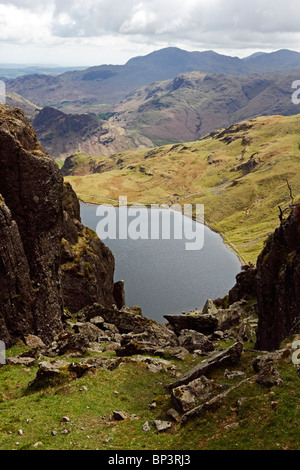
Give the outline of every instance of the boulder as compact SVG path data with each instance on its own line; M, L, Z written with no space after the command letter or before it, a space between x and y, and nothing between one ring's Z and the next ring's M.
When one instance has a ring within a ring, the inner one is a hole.
M172 428L172 423L167 421L157 420L156 420L152 422L156 429L159 433L165 432L170 429Z
M137 356L134 358L130 358L125 361L128 362L128 360L132 363L141 363L146 365L148 370L154 373L157 373L163 371L174 371L176 368L173 364L166 360L154 358L153 357L141 356Z
M101 316L105 321L107 323L115 325L122 334L132 332L141 333L148 327L157 323L155 321L133 313L128 309L123 308L121 311L116 308L108 308L100 304L96 303L91 306L83 309L79 312L77 316L82 321L86 321L90 322L93 317Z
M53 357L55 356L79 352L79 353L83 354L86 352L89 345L89 342L86 337L80 334L76 334L71 331L67 331L61 333L55 337L55 341L50 345L46 353L47 356Z
M242 353L243 349L243 344L238 342L229 348L224 351L217 352L207 359L203 361L197 365L191 370L186 373L177 380L166 387L169 389L173 389L178 387L182 385L185 385L198 378L204 375L206 376L211 372L225 365L227 366L238 363Z
M192 409L184 414L181 419L181 423L184 424L188 423L191 420L203 415L208 412L213 412L220 408L224 403L227 397L233 392L245 383L251 379L245 379L236 385L230 388L221 394L217 395Z
M128 417L128 416L126 412L122 411L113 411L113 419L117 421L123 421L129 418Z
M250 323L250 321L246 320L242 320L238 333L237 338L240 341L244 343L244 342L255 341L256 337L255 330L255 323Z
M43 341L38 336L32 335L26 335L24 336L25 344L28 346L32 348L44 348L46 347Z
M212 395L215 389L214 381L207 379L204 375L193 381L188 383L187 385L183 385L172 389L171 396L175 407L180 413L184 413L191 410L198 404L209 399Z
M188 315L166 315L164 316L173 328L178 335L183 330L194 330L201 333L205 334L209 334L216 330L218 325L218 320L214 315L208 314L192 314Z
M205 304L202 311L203 314L213 314L217 313L218 309L216 305L214 303L212 299L208 299Z
M258 384L263 385L267 387L278 386L282 386L283 382L281 378L278 370L274 364L271 360L264 363L260 370L256 381Z
M132 333L122 336L121 347L117 352L117 356L127 356L144 353L149 354L153 354L157 351L165 350L170 347L178 347L178 341L174 332L169 329L164 325L160 325L155 322L151 321L146 323L142 332L138 333Z
M224 332L235 326L239 325L240 321L241 323L242 316L244 313L239 304L237 307L234 303L229 309L222 309L218 310L215 316L217 319L218 324L216 329L219 331L223 331Z
M238 378L244 378L246 377L246 373L242 371L232 371L226 370L224 374L224 378L230 380L232 380Z
M74 332L77 334L81 335L82 338L88 343L97 342L99 337L101 333L101 331L97 326L92 323L88 322L84 323L78 322L77 323L73 325Z
M155 355L161 356L164 357L171 357L179 360L184 361L187 356L189 355L189 351L185 348L181 346L177 347L168 347L164 349L160 349L155 351Z
M105 320L100 316L98 316L93 318L90 320L90 324L91 323L99 328L104 328L105 330L104 323L105 325Z
M186 349L190 352L194 352L196 350L200 350L204 352L209 352L215 350L213 343L203 334L193 330L182 330L178 339L180 345Z
M264 354L257 357L252 361L252 365L255 371L255 372L259 373L265 364L265 363L270 362L270 361L274 363L279 362L290 357L291 353L291 349L284 349L280 350Z
M48 362L46 361L39 363L39 368L36 376L34 380L30 382L29 387L40 386L47 386L53 383L56 383L61 380L64 379L68 370L69 364L67 361L59 360Z
M36 360L35 358L27 357L7 357L6 360L6 364L9 365L23 365L27 367L35 366Z

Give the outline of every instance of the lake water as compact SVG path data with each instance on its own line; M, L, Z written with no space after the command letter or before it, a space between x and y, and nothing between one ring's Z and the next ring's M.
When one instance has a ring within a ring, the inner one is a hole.
M237 256L224 243L220 236L205 226L198 224L198 229L204 230L204 244L202 249L195 251L186 250L187 239L174 239L172 230L170 240L161 239L163 235L162 231L158 240L105 239L104 243L110 248L115 257L116 264L115 275L115 281L121 280L125 281L126 306L137 305L141 307L144 315L159 322L164 322L163 314L176 314L202 308L208 298L214 299L225 296L235 283L235 276L240 272L241 264ZM97 205L81 204L81 215L83 224L94 230L101 218L96 215ZM159 211L160 217L159 222L162 227L164 218L168 216L169 210L149 209L143 209L140 216L149 221L153 210ZM172 212L174 227L186 223L186 218L181 213ZM195 231L196 223L188 218L189 223ZM119 229L118 218L120 209L116 209L117 228Z

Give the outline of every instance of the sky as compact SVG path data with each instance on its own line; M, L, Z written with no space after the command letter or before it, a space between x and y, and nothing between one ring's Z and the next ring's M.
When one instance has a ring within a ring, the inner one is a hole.
M49 64L65 66L88 66L104 64L123 64L133 57L140 56L165 47L177 47L190 51L214 50L220 53L233 56L245 57L255 52L269 52L281 49L290 49L300 51L300 10L298 0L253 0L246 2L238 0L62 0L0 0L0 63L19 64Z

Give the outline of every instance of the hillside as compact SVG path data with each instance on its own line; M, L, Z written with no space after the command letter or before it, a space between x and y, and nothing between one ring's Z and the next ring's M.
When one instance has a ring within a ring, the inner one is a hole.
M82 71L73 71L54 76L35 73L7 81L8 90L18 93L41 107L54 106L71 113L78 112L101 112L117 103L129 93L138 88L155 81L162 81L174 78L181 73L196 71L212 74L247 75L266 72L278 73L287 72L300 66L300 53L284 50L243 59L221 55L213 51L195 52L189 52L176 48L171 47L153 52L145 56L132 58L124 65L103 65L92 67Z
M30 119L34 119L34 118L41 110L41 108L36 105L28 100L24 98L20 95L16 93L12 92L8 92L6 95L6 104L10 106L15 107L21 108Z
M88 114L67 114L50 107L45 107L35 117L32 122L38 137L44 148L52 157L59 159L64 159L75 152L80 151L92 156L99 155L107 156L117 152L136 147L134 140L127 136L122 128L113 125L97 116ZM149 143L145 138L145 142Z
M175 79L154 83L138 89L125 98L113 109L115 114L110 120L113 124L122 126L127 134L142 135L152 141L154 146L172 143L192 141L213 131L252 117L274 115L272 114L292 115L299 112L299 107L292 103L291 85L298 75L294 74L272 75L268 74L243 77L204 74L199 72L192 72L179 75Z
M24 110L34 116L33 123L39 139L49 154L53 157L63 159L78 151L83 152L90 156L108 156L125 150L154 147L159 145L182 142L193 141L218 129L227 127L237 122L257 116L278 114L293 115L299 112L299 107L293 104L291 83L297 78L298 74L263 75L243 76L242 77L204 74L200 72L189 72L178 76L174 79L153 83L137 89L112 108L112 113L102 113L67 114L54 108L45 107L39 113L36 106L21 98L18 103Z
M63 169L66 175L74 174L65 178L72 186L81 199L92 203L103 202L106 197L117 201L120 195L127 195L128 201L148 204L155 203L204 203L206 223L222 234L224 238L245 260L254 262L268 234L278 225L279 205L285 207L291 202L286 177L293 189L294 195L300 200L299 164L300 160L300 115L291 117L274 116L257 118L233 126L225 130L216 132L192 143L169 145L150 150L128 151L108 158L88 159L84 156L77 155L76 159L70 158Z

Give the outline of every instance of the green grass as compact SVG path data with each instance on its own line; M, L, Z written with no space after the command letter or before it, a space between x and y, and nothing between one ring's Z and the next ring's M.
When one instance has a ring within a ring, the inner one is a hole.
M151 373L142 365L126 363L114 371L100 370L93 374L84 376L77 380L71 380L39 391L28 389L28 384L35 376L38 367L28 368L21 366L5 366L0 369L0 449L34 449L33 445L37 442L43 442L38 448L60 450L65 449L154 450L251 449L298 449L300 434L299 425L300 413L298 400L300 389L300 384L296 366L288 362L281 362L278 366L284 382L283 386L269 390L252 382L245 384L230 395L223 406L215 412L206 414L182 427L177 424L167 433L159 434L152 428L150 432L143 432L142 425L147 421L151 422L156 419L166 419L166 412L172 405L169 395L164 386L173 380L169 372ZM239 365L232 369L244 370L248 377L254 374L250 363L255 354L249 351L244 354ZM219 384L228 389L239 381L224 380L224 367L211 376ZM109 417L114 410L123 410L129 415L136 415L122 422L110 421ZM191 356L184 362L175 361L177 368L183 372L192 367L202 359L195 360ZM245 402L237 414L236 400L241 397L246 397ZM148 405L156 400L157 407L151 410ZM70 417L70 423L62 423L63 416ZM273 408L271 402L278 402L277 409ZM65 429L69 430L69 434L60 434ZM23 432L22 437L17 433L21 428ZM226 426L237 423L237 427ZM51 431L56 431L57 435L53 436Z

